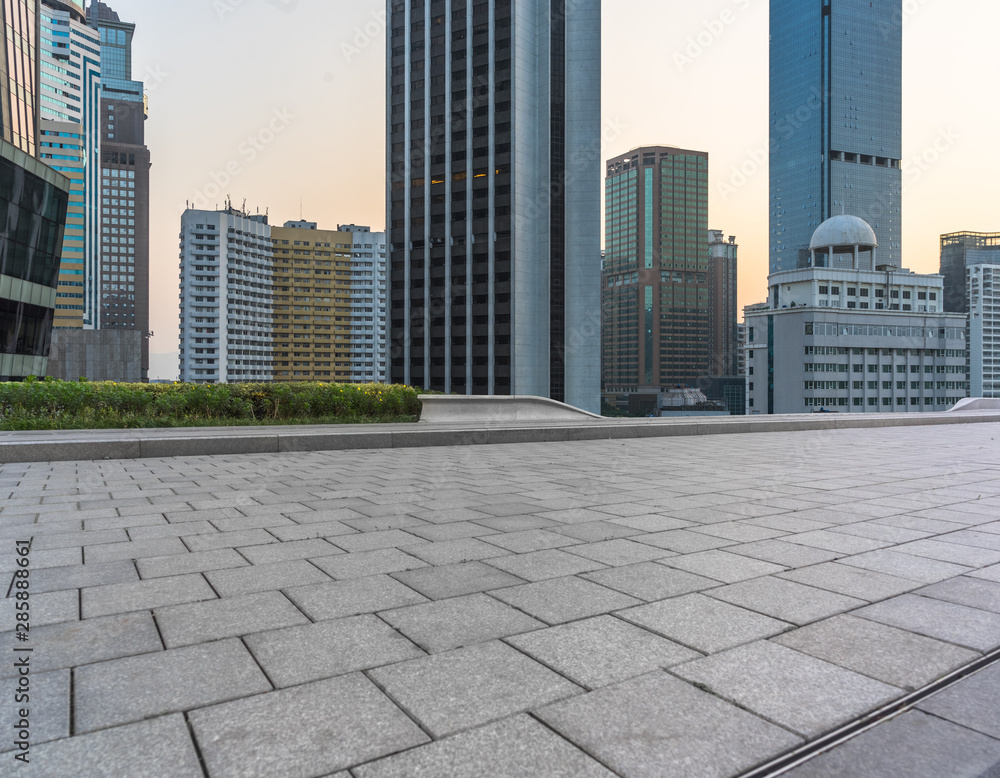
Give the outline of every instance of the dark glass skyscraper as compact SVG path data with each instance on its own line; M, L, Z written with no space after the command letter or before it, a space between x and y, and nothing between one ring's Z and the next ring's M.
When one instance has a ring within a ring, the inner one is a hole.
M100 328L135 330L141 332L141 374L144 380L148 377L149 361L149 190L151 158L144 139L144 124L148 113L143 83L132 79L132 40L135 30L135 24L121 21L117 13L103 2L95 2L89 9L90 23L99 30L102 71L101 127L101 177L102 195Z
M860 217L873 226L878 239L880 264L901 266L901 226L902 0L770 0L770 273L807 266L810 240L815 229L829 217L843 213Z
M387 219L390 261L390 380L460 394L537 394L596 411L599 407L600 371L600 0L388 0L388 188Z

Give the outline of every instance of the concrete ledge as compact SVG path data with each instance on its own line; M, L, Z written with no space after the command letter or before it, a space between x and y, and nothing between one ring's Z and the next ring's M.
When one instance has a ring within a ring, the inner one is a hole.
M975 411L1000 411L1000 399L988 398L967 398L960 401L949 412L949 413Z
M863 429L981 423L1000 424L1000 411L972 410L959 413L948 412L925 414L849 414L657 419L605 419L598 417L568 422L428 424L263 427L21 432L0 432L0 464L57 461L81 461L349 450L558 442L738 434L758 434L805 431Z
M498 423L597 420L604 420L602 417L563 403L546 398L529 396L476 396L420 395L423 407L420 423Z

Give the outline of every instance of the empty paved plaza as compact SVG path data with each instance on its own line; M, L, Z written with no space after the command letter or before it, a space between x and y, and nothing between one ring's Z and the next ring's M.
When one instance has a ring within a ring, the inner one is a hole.
M737 776L980 660L1000 647L1000 424L575 442L1 465L0 562L8 595L0 611L0 755L3 775L148 777L331 776L338 778ZM795 778L833 777L982 778L1000 766L1000 675L994 666L924 701L908 712L789 772ZM16 763L19 671L12 657L30 657L30 765ZM17 541L30 541L30 633L17 641Z

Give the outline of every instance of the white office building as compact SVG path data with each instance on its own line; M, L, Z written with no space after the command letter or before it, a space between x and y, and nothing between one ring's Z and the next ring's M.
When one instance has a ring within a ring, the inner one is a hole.
M270 382L273 377L273 319L272 304L273 252L270 227L266 215L253 215L229 207L219 211L188 210L183 214L180 238L180 381L196 383Z
M873 229L856 216L836 216L820 225L812 239L809 267L771 274L767 303L746 308L747 343L746 348L747 414L809 413L821 410L849 413L944 411L969 395L966 342L966 315L943 312L944 276L922 275L879 263L877 242Z
M969 318L970 393L972 397L987 398L1000 398L1000 264L974 264L968 267Z

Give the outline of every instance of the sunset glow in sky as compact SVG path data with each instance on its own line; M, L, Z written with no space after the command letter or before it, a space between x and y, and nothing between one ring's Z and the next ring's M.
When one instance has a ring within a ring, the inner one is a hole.
M176 378L178 313L178 235L184 206L221 207L227 195L251 211L268 209L272 225L304 217L330 230L345 222L385 229L384 70L384 0L188 0L152 4L146 0L114 0L110 3L124 20L135 22L134 77L146 81L150 109L145 136L154 161L151 173L151 378ZM768 1L761 0L603 0L605 159L641 145L667 144L710 153L710 226L736 236L740 246L740 305L760 301L766 294L768 226ZM938 235L961 230L1000 231L1000 159L995 150L1000 110L995 94L1000 72L995 40L1000 23L1000 4L983 0L904 0L903 265L917 272L938 272Z

